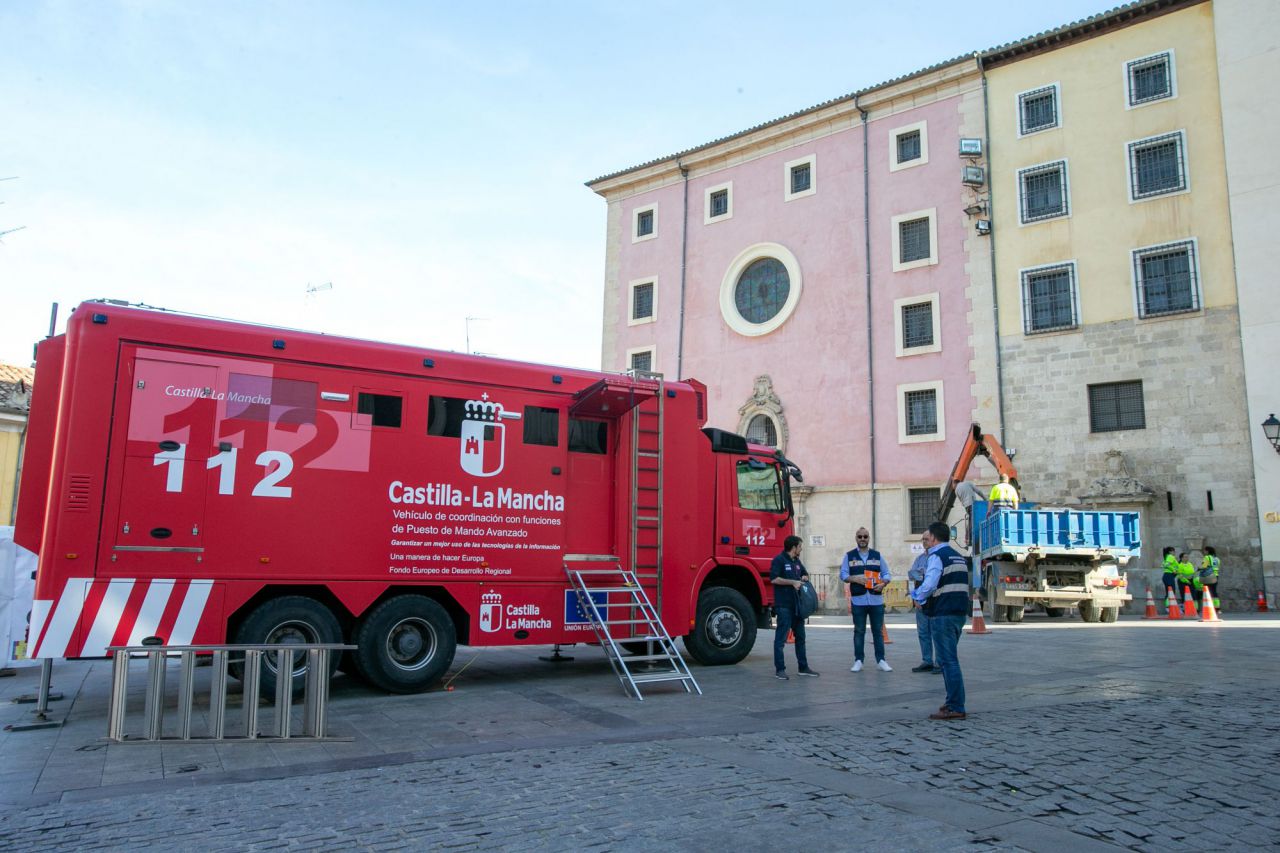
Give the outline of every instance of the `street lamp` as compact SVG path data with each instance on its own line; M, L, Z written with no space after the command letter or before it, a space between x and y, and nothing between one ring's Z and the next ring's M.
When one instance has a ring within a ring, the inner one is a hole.
M1261 425L1266 437L1279 454L1280 452L1280 421L1273 412Z

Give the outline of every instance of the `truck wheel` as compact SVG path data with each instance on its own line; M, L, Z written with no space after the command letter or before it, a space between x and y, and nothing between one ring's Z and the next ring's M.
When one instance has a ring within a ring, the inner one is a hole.
M361 675L372 684L388 692L404 694L422 692L436 683L452 663L456 650L456 630L450 615L438 602L421 595L399 595L379 604L362 619L356 633L355 661Z
M1060 607L1046 607L1044 609L1047 616L1054 618L1062 617L1066 612L1066 608Z
M1018 623L1023 621L1025 609L1023 604L1019 603L1017 604L1008 605L1005 609L1006 620L1011 623Z
M1105 607L1099 608L1100 612L1100 622L1105 623L1115 623L1118 619L1119 611L1119 607Z
M293 644L342 643L342 631L337 619L329 608L314 599L303 596L286 596L266 601L252 612L236 630L234 644ZM263 654L260 678L260 695L274 699L277 677L277 662L275 653ZM306 653L298 652L293 655L292 686L295 695L303 690L308 666ZM330 653L329 677L336 671L340 656ZM231 673L237 678L243 678L243 663L231 665Z
M745 658L755 644L757 625L753 607L742 594L728 587L710 587L699 594L696 619L693 630L683 638L685 647L696 661L707 666L735 664Z
M1099 621L1101 608L1097 607L1096 603L1092 601L1083 601L1078 604L1078 611L1082 620L1087 623L1095 623Z

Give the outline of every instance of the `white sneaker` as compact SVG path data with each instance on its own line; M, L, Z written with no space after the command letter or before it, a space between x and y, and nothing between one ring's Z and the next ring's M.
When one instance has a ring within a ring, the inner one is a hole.
M892 668L885 660L881 660L877 662L877 668L882 671L887 672L891 672Z
M860 672L863 667L863 661L859 660L856 660L850 669L851 672Z

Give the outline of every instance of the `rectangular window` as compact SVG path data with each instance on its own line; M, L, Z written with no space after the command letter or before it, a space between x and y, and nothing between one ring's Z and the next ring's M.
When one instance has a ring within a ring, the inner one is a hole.
M811 165L808 163L804 163L792 167L790 172L791 180L791 187L790 191L793 195L809 190L811 185Z
M933 303L931 301L902 306L901 311L902 333L902 345L904 349L927 346L933 346L934 340Z
M1092 385L1088 386L1091 433L1139 429L1145 429L1145 417L1142 382L1140 380Z
M932 389L925 389L905 392L906 435L910 436L929 435L938 433L938 424L936 398L936 391Z
M937 521L941 503L941 496L938 488L913 488L908 490L911 534L922 534L932 522Z
M782 486L777 467L756 462L740 461L736 464L739 504L742 509L760 510L779 513L786 511Z
M1055 84L1035 90L1018 94L1019 112L1019 126L1020 136L1059 126L1058 88Z
M1139 316L1143 318L1198 310L1200 306L1195 241L1185 241L1136 250L1133 254Z
M607 454L607 446L608 426L606 422L585 420L569 418L568 448L570 452L597 454Z
M1161 195L1185 191L1187 187L1183 133L1179 131L1130 143L1128 147L1131 198L1136 200Z
M401 426L402 404L402 398L398 396L372 393L359 392L357 402L357 414L366 418L365 422L375 426L397 428Z
M711 218L723 216L728 213L729 199L728 189L723 189L711 193L709 203L710 207L709 214Z
M653 317L653 282L644 282L632 287L632 320L648 319Z
M916 130L901 134L896 138L897 152L897 163L903 163L921 158L921 138L920 131Z
M1075 263L1057 265L1022 271L1022 281L1024 328L1026 334L1075 328L1078 324L1076 313L1075 282Z
M1019 175L1021 222L1024 224L1067 215L1069 211L1066 161L1051 163L1020 170Z
M1165 52L1126 63L1128 86L1128 102L1130 106L1138 106L1150 102L1172 97L1174 93L1174 83L1171 52Z
M530 445L553 446L558 445L558 422L559 410L554 408L535 406L525 406L523 412L523 442Z
M433 395L429 397L427 431L427 435L446 437L460 437L462 433L462 425L466 419L467 411L466 405L469 401L465 399ZM491 441L496 435L490 427L484 431L484 440Z
M653 361L653 353L650 349L631 353L629 360L629 369L636 371L648 372L652 371Z
M636 219L636 236L647 236L653 234L654 214L653 210L645 210L638 213Z
M900 255L899 262L903 264L931 258L930 233L930 222L929 217L899 222L899 247Z

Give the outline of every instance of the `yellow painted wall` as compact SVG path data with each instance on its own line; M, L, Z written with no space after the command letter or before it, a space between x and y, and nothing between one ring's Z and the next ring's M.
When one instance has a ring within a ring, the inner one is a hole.
M1082 325L1136 318L1131 249L1197 237L1202 301L1205 309L1235 304L1235 293L1212 5L1207 2L988 70L990 141L1001 336L1022 334L1020 269L1071 260L1076 260ZM1190 192L1129 203L1128 142L1178 130L1185 131ZM1018 169L1066 158L1071 216L1023 226L1019 224ZM1126 62L1173 49L1177 97L1127 110ZM1054 83L1060 84L1060 127L1018 139L1017 94Z
M18 463L21 432L11 431L6 426L0 430L0 526L12 524L15 479Z

